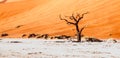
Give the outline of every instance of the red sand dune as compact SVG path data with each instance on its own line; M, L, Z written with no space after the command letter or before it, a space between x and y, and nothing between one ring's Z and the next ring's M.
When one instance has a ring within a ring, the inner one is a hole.
M111 37L116 38L120 38L120 4L120 0L103 0L105 1L99 0L18 0L8 0L8 2L4 3L0 3L0 34L4 33L8 33L9 35L9 37L21 37L22 34L36 33L43 34L47 34L45 33L52 35L59 35L63 34L70 35L74 36L75 32L75 30L74 26L70 25L68 25L63 21L59 20L59 14L66 15L70 15L73 13L83 13L89 11L89 14L85 15L84 20L83 18L80 22L80 28L85 25L87 25L87 26L83 32L84 35L89 36L100 38L107 38ZM21 25L20 29L15 27L18 26ZM110 36L108 35L113 34Z

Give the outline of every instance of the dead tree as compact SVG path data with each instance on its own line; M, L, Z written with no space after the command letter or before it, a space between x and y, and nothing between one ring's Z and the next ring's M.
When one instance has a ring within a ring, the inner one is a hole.
M81 37L82 35L81 34L85 27L85 26L80 29L79 28L79 23L82 18L83 20L84 15L89 13L87 12L80 15L80 14L75 15L73 14L70 16L65 16L65 18L62 18L60 14L59 17L62 21L63 20L68 24L74 25L76 28L77 38L77 42L81 42Z

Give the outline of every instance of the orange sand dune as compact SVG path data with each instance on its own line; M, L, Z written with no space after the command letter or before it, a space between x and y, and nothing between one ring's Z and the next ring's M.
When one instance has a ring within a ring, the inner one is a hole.
M88 11L89 12L80 23L80 28L85 25L87 25L87 26L83 32L84 35L93 37L102 38L107 38L111 37L116 38L120 38L120 10L120 0L111 0L113 1L107 0L102 1L100 0L22 0L16 1L18 0L13 0L12 2L2 3L0 5L0 34L4 33L8 33L9 35L9 37L21 37L22 34L28 34L32 33L47 34L45 33L52 35L59 35L63 34L70 35L74 36L75 32L75 30L74 26L70 25L69 26L63 21L59 20L59 14L66 15L70 15L73 13L83 13ZM22 26L19 28L15 28L20 25ZM110 36L108 35L113 34Z

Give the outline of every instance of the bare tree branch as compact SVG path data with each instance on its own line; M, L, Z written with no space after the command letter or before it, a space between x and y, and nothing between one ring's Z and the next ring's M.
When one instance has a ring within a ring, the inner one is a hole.
M62 21L63 20L67 22L67 24L71 24L75 25L75 23L71 22L70 23L67 19L63 19L60 14L59 17Z
M84 15L90 13L88 12L84 13L83 12L82 17L84 17Z
M75 14L72 14L71 19L73 19L74 21L78 21L77 20L74 15Z
M81 17L78 13L78 17L79 16L77 23L78 22L83 18L85 14L88 14L88 12L84 13L83 13Z
M86 27L88 27L86 25L82 27L80 31L81 34L82 32L85 28Z
M64 16L70 19L75 21L76 23L77 20L75 16L74 15L73 13L72 16Z

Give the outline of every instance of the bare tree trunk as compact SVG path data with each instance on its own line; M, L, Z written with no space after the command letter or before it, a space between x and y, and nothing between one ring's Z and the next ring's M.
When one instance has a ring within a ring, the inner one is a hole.
M77 39L78 42L81 42L81 33L80 35L81 31L80 33L78 24L76 24L76 27Z

